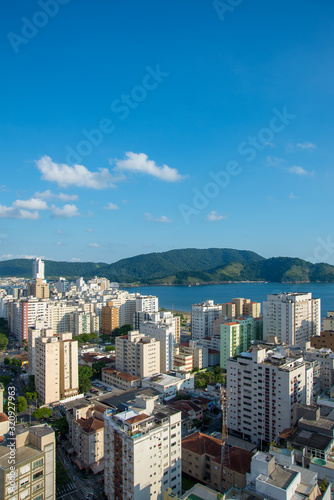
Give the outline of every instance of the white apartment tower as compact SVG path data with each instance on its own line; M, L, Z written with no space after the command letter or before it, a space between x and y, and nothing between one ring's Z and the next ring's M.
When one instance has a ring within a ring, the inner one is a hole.
M177 497L181 494L181 412L166 407L155 403L153 399L143 396L137 396L135 403L126 411L116 414L108 410L104 413L105 425L105 492L108 500L120 499L127 500L163 500L163 491L170 487Z
M222 306L219 304L215 305L213 300L208 300L202 303L192 305L191 312L191 330L193 339L200 339L212 336L213 330L213 323L218 317L222 315Z
M33 262L33 279L40 279L44 280L44 261L39 258L36 258Z
M127 335L120 337L116 337L115 344L116 366L116 370L124 372L140 378L151 376L160 372L160 343L154 338L149 337L136 331L129 331Z
M299 345L302 342L307 342L311 336L320 335L321 323L321 299L312 298L312 293L281 293L279 294L271 294L267 296L267 300L263 304L263 327L265 340L269 336L274 336L278 338L278 342L295 345Z
M44 320L39 319L36 322L34 327L29 327L28 330L28 373L31 375L35 375L35 345L36 339L42 336L42 335L52 337L53 333L51 328L50 330Z
M230 358L227 362L227 390L229 401L227 413L227 423L230 431L243 438L257 444L262 441L267 442L275 441L278 435L283 429L292 427L293 421L293 407L294 403L311 404L313 391L313 364L304 361L302 357L296 359L286 358L284 350L278 349L274 351L262 348L253 348L252 352L243 353L236 358Z
M153 338L160 343L160 364L159 373L165 373L173 369L174 357L174 349L176 342L176 338L175 329L172 324L168 324L161 322L148 321L143 323L140 327L140 332L145 335L149 337Z

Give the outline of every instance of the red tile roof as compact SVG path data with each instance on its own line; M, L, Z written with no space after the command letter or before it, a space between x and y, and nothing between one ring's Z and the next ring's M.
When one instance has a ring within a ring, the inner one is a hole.
M229 447L225 446L223 456L223 463L224 467L244 475L250 471L250 467L253 454L249 451L240 448L236 446ZM221 463L221 459L219 459L219 463Z
M126 420L125 422L131 425L136 423L140 422L149 418L149 415L145 414L140 414L133 417L132 417Z
M82 418L78 419L77 422L83 429L84 431L88 433L94 431L104 428L104 422L94 417L91 417L87 419Z
M112 374L116 375L118 377L128 381L137 381L141 379L130 374L125 373L121 371L115 370L117 369L107 368L103 368L102 371Z
M182 449L184 449L199 455L207 454L213 457L221 458L221 450L222 442L219 440L208 435L204 434L200 432L196 432L182 439Z

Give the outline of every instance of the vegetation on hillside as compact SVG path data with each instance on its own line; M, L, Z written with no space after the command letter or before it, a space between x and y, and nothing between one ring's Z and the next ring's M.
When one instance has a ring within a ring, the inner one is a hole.
M122 283L153 284L171 284L218 283L233 281L305 282L313 281L326 282L334 282L334 266L322 263L314 264L298 258L280 257L266 259L251 251L241 251L233 249L188 249L172 250L167 252L146 254L121 260L112 264L86 262L88 263L45 261L46 275L48 279L64 276L69 279L74 279L81 276L85 279L89 279L97 275ZM32 271L32 260L26 259L15 259L0 262L0 277L19 276L30 278Z

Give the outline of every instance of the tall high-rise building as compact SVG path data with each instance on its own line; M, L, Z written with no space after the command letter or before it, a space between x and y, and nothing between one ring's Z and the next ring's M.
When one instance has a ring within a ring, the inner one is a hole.
M50 330L44 330L41 337L35 339L35 380L36 392L43 403L47 404L78 394L78 342L72 339L72 333L62 333L59 337L50 335Z
M275 441L282 430L293 426L293 407L295 403L311 405L313 393L313 364L304 361L303 357L292 359L288 357L283 349L270 350L263 348L253 348L251 353L247 352L241 354L236 358L227 359L227 391L228 397L227 422L229 430L238 436L257 444L261 441L268 442Z
M0 447L0 498L8 500L28 499L39 500L56 500L56 493L55 489L56 473L55 461L56 455L56 447L55 434L52 428L47 425L38 425L33 427L25 428L16 432L16 438L13 443L15 448L12 448L6 440ZM15 461L13 466L13 456Z
M150 376L155 374L160 373L160 343L155 339L140 333L137 331L129 331L127 335L119 337L116 337L115 344L116 366L116 370L130 374L136 377L142 378Z
M158 371L161 373L165 373L173 369L174 359L174 348L176 344L176 336L175 329L172 324L167 324L163 322L148 321L143 323L140 327L140 333L159 341L160 345L160 368Z
M222 323L220 325L220 367L226 370L226 363L229 358L239 354L244 351L247 351L250 347L252 342L256 340L263 340L260 336L261 329L259 327L262 322L262 318L256 318L250 317L242 317L238 318L234 321Z
M104 413L105 425L105 492L108 500L121 499L146 500L163 500L163 491L170 487L175 495L181 495L181 412L156 403L153 398L149 398L142 395L136 397L135 403L125 411L117 413L108 410Z
M44 320L39 319L35 323L35 327L28 327L28 373L31 375L35 375L35 345L36 339L43 335L51 337L53 334L52 328L50 330Z
M112 331L119 326L119 308L115 306L113 301L109 301L106 306L102 307L101 318L101 333L111 335Z
M263 327L265 340L269 336L277 337L278 342L282 342L287 344L298 345L309 340L311 336L320 335L321 319L321 312L320 299L312 298L312 293L281 293L279 294L271 294L267 296L267 300L263 304Z
M44 272L44 261L39 258L36 258L33 262L33 279L40 279L44 280L45 279Z
M193 339L201 339L207 337L211 337L213 333L213 323L218 317L222 315L222 308L221 304L215 305L213 300L208 300L202 303L192 305L191 312L191 331Z

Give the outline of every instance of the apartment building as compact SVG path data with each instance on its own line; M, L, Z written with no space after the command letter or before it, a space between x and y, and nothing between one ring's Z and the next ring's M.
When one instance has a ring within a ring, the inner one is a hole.
M207 337L211 337L213 333L213 323L218 317L222 315L222 308L221 304L215 305L213 300L208 300L204 302L192 305L191 312L191 327L192 339L201 339Z
M325 391L329 391L334 384L334 354L332 350L328 348L319 348L321 349L312 348L308 342L306 346L302 351L305 360L310 361L317 361L320 365L319 384L319 388L321 392Z
M147 377L160 372L160 342L155 339L155 338L147 336L137 331L130 331L127 335L115 338L116 370L130 374L136 377L142 378Z
M78 394L78 342L72 339L72 333L63 333L58 337L50 334L50 330L44 330L41 337L35 339L35 383L36 391L40 399L43 403L48 404Z
M320 335L321 315L320 299L312 298L312 293L282 293L278 294L271 294L267 296L267 300L263 304L263 313L264 337L267 338L270 336L277 337L278 341L286 344L295 345L300 345L300 343L310 340L311 336Z
M182 439L182 473L192 479L192 480L201 482L221 492L222 470L221 456L222 446L222 442L214 437L198 432L196 432Z
M0 383L0 441L1 443L4 439L4 435L6 435L9 429L9 420L7 415L3 413L3 400L4 388L1 382Z
M107 410L104 415L105 423L105 494L109 500L113 500L117 498L141 500L163 500L163 491L170 487L176 495L181 495L181 412L156 403L153 398L142 396L136 396L135 403L125 411L116 413L112 410Z
M262 441L267 442L275 441L278 435L283 429L292 427L293 417L293 407L294 403L311 404L313 392L313 366L301 358L293 359L286 356L283 349L270 350L265 348L253 348L251 352L242 353L236 359L230 358L227 362L227 390L229 401L227 412L227 421L230 432L256 444Z
M334 311L329 311L328 310L327 315L322 321L322 330L327 331L334 331Z
M334 330L324 330L326 331L322 331L320 335L318 336L311 337L310 341L311 343L311 347L318 349L325 348L331 349L334 353Z
M69 440L73 448L72 453L75 452L75 460L80 467L86 469L90 468L95 473L103 469L104 465L103 461L104 457L104 413L108 407L99 402L91 404L84 404L82 399L71 402L66 411L66 417L69 427Z
M226 363L229 358L248 350L253 342L256 340L260 340L261 331L260 324L263 322L261 318L256 318L250 317L244 317L236 318L235 321L220 323L220 364L221 368L226 369Z
M46 281L40 278L36 278L33 282L28 284L28 296L32 296L41 299L45 298L49 298L50 294L49 284L45 282Z
M174 348L176 343L175 334L175 329L172 324L167 324L163 322L157 322L153 321L144 322L141 326L140 333L141 333L151 338L153 338L160 343L160 367L157 372L165 373L173 369L174 357Z
M119 326L119 308L115 306L113 301L109 301L106 306L102 307L101 316L101 334L106 334L111 335L112 331Z
M178 346L174 348L173 359L173 364L172 369L175 370L183 372L191 372L193 369L193 358L192 353L187 352L183 348Z
M159 311L159 301L158 297L149 295L144 295L136 298L136 310L137 312L142 311L149 313L154 313Z
M29 327L28 330L28 373L31 375L35 375L35 345L36 339L44 335L50 337L53 335L53 330L48 328L47 323L43 320L37 320L34 327Z
M51 427L45 424L16 430L16 440L12 442L13 446L8 446L9 442L4 442L0 447L0 498L8 500L28 499L37 500L56 500L55 482L56 478L56 469L55 465L56 451L56 447L55 434ZM15 464L13 467L13 455L15 458Z
M36 258L33 262L32 275L33 279L40 279L44 280L45 276L44 274L45 270L45 265L44 261L39 258Z

